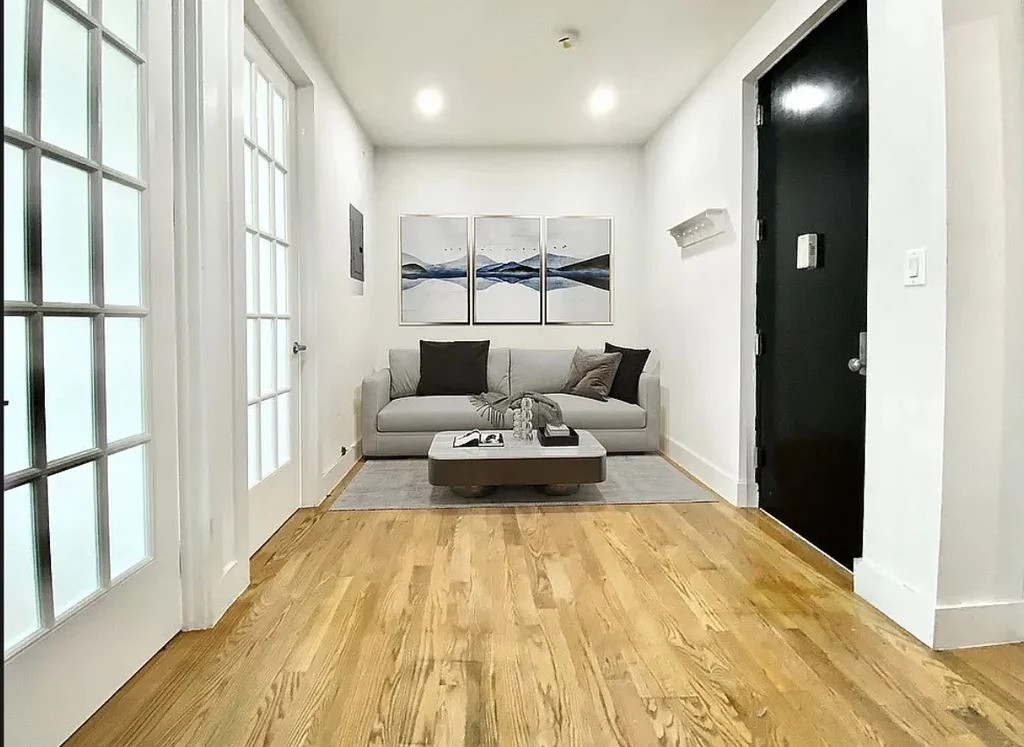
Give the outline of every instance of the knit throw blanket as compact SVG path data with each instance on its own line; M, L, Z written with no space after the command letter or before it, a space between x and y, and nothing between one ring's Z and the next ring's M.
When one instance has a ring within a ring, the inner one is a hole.
M534 392L525 392L513 396L509 396L494 392L486 392L479 395L470 395L469 399L475 408L484 415L493 428L499 429L504 428L506 423L506 414L512 410L519 409L522 399L528 397L534 401L533 413L534 427L541 428L547 425L559 425L563 423L562 411L559 404L546 395Z

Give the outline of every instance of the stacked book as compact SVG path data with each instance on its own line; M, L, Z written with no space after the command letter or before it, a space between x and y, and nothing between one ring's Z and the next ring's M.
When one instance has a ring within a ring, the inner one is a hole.
M570 430L568 426L563 424L559 425L553 425L549 424L549 425L544 426L543 430L545 435L549 437L568 437L570 434Z

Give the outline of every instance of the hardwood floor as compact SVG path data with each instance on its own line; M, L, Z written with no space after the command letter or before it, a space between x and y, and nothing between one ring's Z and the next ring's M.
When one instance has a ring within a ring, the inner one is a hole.
M759 513L711 503L577 508L345 512L304 510L294 516L252 559L252 585L213 630L178 635L69 740L70 745L462 745L890 744L963 745L1024 744L1024 645L933 654L852 594L848 577Z

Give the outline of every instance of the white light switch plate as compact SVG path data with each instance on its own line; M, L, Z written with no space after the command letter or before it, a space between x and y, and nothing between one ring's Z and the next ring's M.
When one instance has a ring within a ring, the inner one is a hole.
M922 286L926 284L926 248L906 250L904 265L904 285L909 287L912 286Z

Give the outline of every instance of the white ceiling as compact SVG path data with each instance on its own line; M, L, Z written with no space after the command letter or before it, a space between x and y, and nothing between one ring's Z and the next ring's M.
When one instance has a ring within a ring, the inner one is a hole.
M642 143L769 6L773 0L288 0L371 139L382 146L462 146ZM445 109L435 120L424 120L412 107L417 90L434 85L444 93ZM592 118L587 103L590 93L600 84L611 84L618 92L618 107L601 119ZM561 29L577 28L581 36L575 49L563 52L555 43Z

